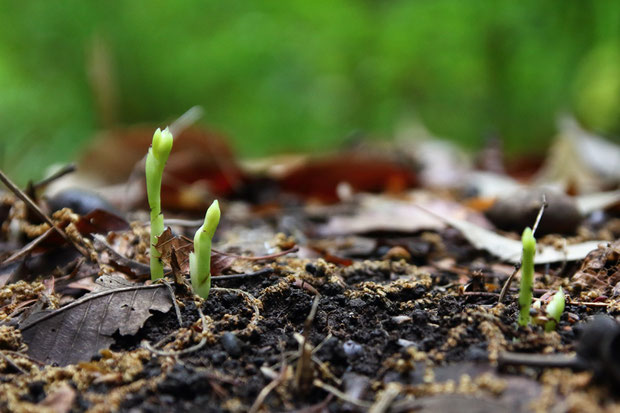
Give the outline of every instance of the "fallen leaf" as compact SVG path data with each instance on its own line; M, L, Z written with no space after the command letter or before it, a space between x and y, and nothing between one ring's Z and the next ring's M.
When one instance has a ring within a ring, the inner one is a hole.
M135 335L151 315L151 311L167 312L172 305L170 294L164 284L117 287L121 281L108 280L107 285L100 291L86 295L68 305L57 310L35 312L19 324L24 341L28 346L28 356L47 364L54 363L61 365L73 364L80 361L90 360L100 349L108 348L114 340L112 336L117 331L122 335Z
M364 155L352 153L348 153L325 159L311 161L289 172L281 181L281 186L284 191L312 199L316 199L326 202L335 202L339 200L338 187L343 183L347 183L355 192L399 192L415 185L417 181L416 176L412 168L389 159L379 159L375 156Z
M575 198L577 207L582 214L582 215L586 216L595 211L603 210L620 204L620 189L615 191L603 192L582 195Z
M519 263L521 258L522 244L520 241L508 238L470 222L453 218L440 216L419 206L419 208L427 213L431 216L441 219L447 224L460 231L465 238L476 248L485 250L504 261L512 263ZM567 245L563 250L559 250L547 245L538 244L534 264L540 264L567 261L575 261L583 259L593 250L607 241L597 240L577 244Z
M411 233L424 230L439 230L445 228L446 224L442 219L428 214L414 204L415 200L407 201L369 195L360 196L359 209L351 216L340 215L331 217L326 225L319 229L319 233L323 236L348 235L355 235L379 232ZM491 226L480 213L464 207L459 203L437 199L419 201L425 210L433 211L438 215L456 217L474 220L482 225Z
M576 287L583 291L593 291L599 296L617 296L620 288L620 241L616 241L612 245L606 246L602 246L589 253L578 272L573 276L572 281Z

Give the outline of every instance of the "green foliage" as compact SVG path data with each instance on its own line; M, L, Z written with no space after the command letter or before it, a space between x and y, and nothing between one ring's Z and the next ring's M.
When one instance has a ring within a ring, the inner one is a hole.
M190 275L192 287L195 293L204 299L207 299L211 286L211 245L213 237L220 220L220 210L218 201L216 199L206 212L204 223L196 232L194 238L194 252L190 253L189 261L190 265Z
M533 294L534 259L536 250L536 241L531 230L528 226L523 232L522 237L523 251L521 265L521 280L519 292L519 299L520 311L518 323L522 326L527 326L530 322L531 317L530 312Z
M459 0L354 2L349 0L265 2L197 0L138 2L33 1L22 3L3 1L0 17L0 80L1 166L15 172L22 181L52 161L71 160L100 125L89 81L87 58L92 53L95 38L104 39L110 51L119 89L119 121L126 124L165 121L197 104L205 107L206 123L230 135L243 155L261 155L272 151L330 149L342 142L351 130L365 130L375 135L392 136L402 122L415 115L435 133L475 148L491 133L503 137L510 151L529 151L549 140L555 129L555 114L561 110L575 111L584 123L606 133L619 134L617 79L620 68L620 2L466 1Z
M161 208L161 188L163 172L165 165L171 151L173 142L173 137L167 128L163 131L157 129L153 136L152 144L148 151L146 159L145 170L148 202L150 207L151 235L150 236L150 257L151 279L155 280L163 277L163 265L160 252L154 247L164 230L164 219Z
M565 307L565 294L562 288L560 286L559 290L553 297L547 305L546 310L547 315L549 319L545 324L545 331L553 331L559 323L560 319Z

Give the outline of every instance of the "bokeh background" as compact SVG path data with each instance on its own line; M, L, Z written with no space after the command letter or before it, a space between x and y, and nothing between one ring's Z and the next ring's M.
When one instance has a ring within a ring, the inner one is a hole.
M372 137L389 139L411 119L421 122L435 135L453 140L474 151L490 136L500 137L510 155L544 150L555 132L558 113L572 113L586 128L613 139L620 134L620 2L409 0L297 0L252 2L232 0L122 1L91 2L76 0L58 2L41 0L19 2L0 0L0 166L20 181L39 178L48 164L73 160L98 131L116 125L163 124L197 104L205 109L204 125L228 135L240 156L258 156L289 151L322 151L335 149L355 130Z

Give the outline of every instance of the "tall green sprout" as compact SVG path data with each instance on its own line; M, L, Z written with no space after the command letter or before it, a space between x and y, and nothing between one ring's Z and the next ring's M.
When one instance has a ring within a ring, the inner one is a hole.
M536 248L536 241L531 230L528 226L523 232L522 237L522 242L523 248L521 270L521 280L519 294L520 313L518 323L522 326L527 326L530 321L530 310L533 294L534 259Z
M216 199L206 212L204 223L197 231L194 237L194 252L190 253L189 261L190 265L190 275L192 287L195 293L204 299L208 297L211 286L211 273L210 269L211 259L211 245L213 237L220 220L220 210L218 201Z
M164 271L160 253L155 247L159 238L164 230L164 218L161 209L161 187L163 171L171 150L173 142L173 136L166 127L162 132L159 128L154 132L152 143L147 155L145 170L146 174L147 196L150 209L151 232L150 241L150 261L151 279L155 280L163 277Z

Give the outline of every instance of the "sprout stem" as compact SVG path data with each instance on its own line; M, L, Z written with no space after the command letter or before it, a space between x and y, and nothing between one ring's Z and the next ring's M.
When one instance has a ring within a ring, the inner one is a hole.
M523 251L522 255L521 276L521 281L519 293L519 297L520 313L518 323L522 326L527 326L530 321L530 310L533 294L534 257L536 250L536 241L531 230L528 226L524 231L522 237Z
M159 238L164 230L164 218L161 209L161 188L163 171L171 150L173 142L173 137L167 128L162 131L158 129L154 132L152 143L147 155L145 169L148 201L150 208L151 233L150 240L150 259L151 279L155 280L163 277L164 270L160 252L155 247Z

